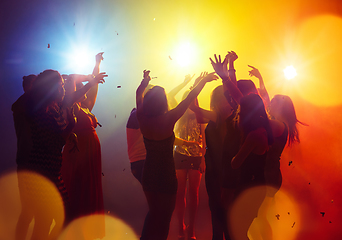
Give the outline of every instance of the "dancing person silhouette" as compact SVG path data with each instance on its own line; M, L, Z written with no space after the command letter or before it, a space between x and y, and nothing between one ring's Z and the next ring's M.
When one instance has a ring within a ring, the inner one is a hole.
M177 121L184 113L190 104L200 92L206 83L218 79L213 73L209 74L204 78L190 91L189 95L172 110L168 110L168 105L165 90L159 86L155 86L143 96L144 91L151 79L149 75L150 71L144 70L143 80L139 86L136 93L137 115L141 131L143 135L146 151L146 159L143 172L143 189L148 203L150 216L145 224L146 228L146 234L141 236L141 239L158 240L166 240L168 235L170 222L175 205L177 189L177 181L173 156L174 133L173 132L174 126Z

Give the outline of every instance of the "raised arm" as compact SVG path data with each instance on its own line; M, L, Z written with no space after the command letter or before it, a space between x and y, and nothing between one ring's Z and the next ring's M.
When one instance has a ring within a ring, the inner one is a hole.
M136 101L137 113L141 113L142 109L143 99L143 94L151 79L151 77L149 75L150 71L148 70L144 70L143 73L143 79L138 87L136 91Z
M67 108L70 107L80 99L94 86L104 82L104 78L108 76L105 72L103 72L96 75L97 76L92 76L89 78L88 79L88 83L81 88L76 91L70 93L68 97L69 98L64 99L63 104L63 106Z
M229 67L228 72L228 76L229 74L230 79L235 85L237 84L236 71L234 67L234 63L238 58L237 54L233 51L228 51L228 55L227 53L226 58L228 62Z
M215 57L215 61L214 61L210 58L211 63L215 71L221 78L225 89L229 89L228 90L233 99L239 104L241 99L243 96L241 92L237 87L231 80L226 69L227 67L227 59L226 57L222 63L221 58L221 57L217 58L216 54L213 56Z
M168 119L174 123L182 116L191 103L196 98L203 88L207 82L210 82L214 80L216 80L219 78L214 74L216 73L210 73L201 80L199 82L196 86L192 88L192 89L186 98L177 105L177 107L168 112Z
M187 76L186 74L184 81L180 84L174 88L169 92L167 96L168 96L168 102L171 108L175 108L177 105L178 104L176 98L175 100L175 95L189 83L194 76L195 74L191 76L189 73Z
M90 112L92 110L95 104L97 96L98 90L98 84L96 84L90 88L86 95L87 95L87 99L86 100L82 102L82 106L88 108ZM97 76L100 72L100 65L103 59L103 53L105 52L99 52L95 57L96 62L93 71L93 76Z
M270 99L267 91L261 74L260 75L260 71L256 68L250 65L247 66L252 68L253 69L249 71L249 74L251 77L254 76L259 79L259 93L263 99L264 101L266 106L264 107L268 108L270 104Z

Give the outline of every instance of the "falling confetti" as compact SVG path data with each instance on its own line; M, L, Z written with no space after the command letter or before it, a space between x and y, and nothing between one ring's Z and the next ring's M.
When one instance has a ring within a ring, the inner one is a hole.
M153 20L155 21L155 17Z
M310 181L308 184L311 185Z
M290 212L288 212L288 215L290 215Z
M121 88L121 86L117 86L117 88Z
M330 220L329 223L332 223Z
M331 203L335 202L333 201L335 200L331 200Z
M75 23L72 25L75 26Z
M289 161L289 166L291 166L293 162L291 161Z
M280 215L278 214L276 215L275 215L278 221L279 219L280 221Z
M158 77L153 77L150 79L154 79Z
M110 212L111 211L106 212L109 214Z
M48 44L47 48L50 48L50 44Z
M295 223L295 221L292 226L292 229L294 227Z
M115 117L116 119L116 114Z
M127 170L125 169L124 167L123 171Z
M171 56L169 56L169 59L172 60Z
M103 127L102 126L98 121L97 124L99 127Z
M323 216L321 217L324 217L325 213L326 212L321 212L319 213Z
M102 176L104 176L104 173L102 171Z

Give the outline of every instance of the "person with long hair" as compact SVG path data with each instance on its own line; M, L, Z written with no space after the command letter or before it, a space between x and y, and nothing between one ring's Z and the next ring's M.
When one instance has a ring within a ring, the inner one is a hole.
M240 174L237 191L237 198L242 198L243 204L239 207L233 206L230 215L230 231L234 239L249 239L247 235L248 230L254 219L258 214L258 210L264 199L266 192L265 182L266 182L264 173L265 169L268 147L273 144L273 135L261 96L254 94L249 94L249 95L242 97L240 101L240 107L238 117L239 126L242 132L242 144L240 150L232 160L231 164L233 169L239 169ZM245 195L245 191L249 194L247 198Z
M69 195L70 213L70 221L84 216L95 215L103 216L103 218L99 218L94 226L94 231L91 232L93 238L102 238L105 236L104 209L102 185L102 174L101 151L100 142L95 129L99 123L93 113L91 112L95 104L98 91L98 84L92 84L92 78L100 74L100 65L103 58L103 51L95 56L95 66L91 77L86 85L81 82L82 76L77 79L78 76L72 76L67 80L70 87L66 93L67 97L79 91L84 93L72 106L77 120L73 132L77 137L77 143L69 138L63 150L63 154L62 175ZM74 84L76 87L76 92L71 92ZM102 77L108 76L103 74Z
M204 127L197 120L196 114L188 108L183 115L178 121L175 126L175 136L183 140L196 142L196 144L189 145L179 144L175 144L174 153L174 158L178 183L175 212L178 223L178 239L184 240L187 234L189 239L196 239L195 234L195 223L199 200L198 195L202 174L205 168L203 149L204 143ZM170 91L168 95L168 100L172 108L177 105L177 101L174 96L191 80L193 76L187 75L182 83ZM187 227L184 221L185 217L185 209L189 208L189 223ZM201 75L196 79L194 84L198 83L206 74L201 72ZM182 100L186 98L190 91L191 90L186 90L183 95ZM189 183L188 200L186 196L187 186L187 179Z
M266 158L265 175L267 189L267 193L258 213L258 216L255 220L249 232L253 237L260 236L266 240L272 239L272 229L267 219L267 212L273 201L275 195L279 190L282 184L282 180L283 180L280 167L281 154L286 146L290 147L294 144L300 142L298 127L299 124L306 125L297 119L295 108L293 103L290 97L285 95L277 94L270 100L262 77L258 69L249 65L253 69L249 70L250 76L254 76L259 79L259 84L260 86L259 91L268 109L268 113L270 117L270 122L274 138L274 142L270 147Z
M211 212L212 234L212 239L215 240L230 239L227 230L226 216L221 196L222 196L223 166L222 157L223 150L225 146L223 144L225 137L228 133L227 124L232 118L234 112L225 95L223 85L219 85L212 91L210 99L210 110L201 109L197 104L191 104L191 109L206 122L208 123L205 130L205 139L206 143L205 162L206 166L205 173L205 181L207 193L208 194L209 206Z
M177 186L177 180L173 155L173 146L175 137L173 132L174 126L177 121L184 113L191 103L200 92L207 82L218 79L214 73L209 74L204 78L194 87L186 98L182 101L173 110L168 110L168 103L164 88L156 85L143 96L144 91L151 79L149 75L150 71L144 70L143 79L136 92L137 115L141 131L143 135L146 151L146 158L143 173L142 183L144 192L149 206L149 216L145 221L145 231L141 238L142 240L146 239L151 240L166 240L168 236L169 227L176 200Z

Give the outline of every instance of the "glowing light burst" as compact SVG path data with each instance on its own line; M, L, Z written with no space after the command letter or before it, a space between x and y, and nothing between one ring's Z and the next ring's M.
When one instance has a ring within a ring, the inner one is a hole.
M286 78L286 79L290 80L297 76L297 72L295 68L291 65L292 66L287 66L283 71Z
M67 57L68 66L72 72L72 73L87 74L91 73L94 66L94 64L95 54L91 54L87 47L75 47L72 51Z
M193 63L196 58L196 51L195 47L188 42L179 46L179 47L176 51L175 56L174 58L181 67L189 66L192 62Z

